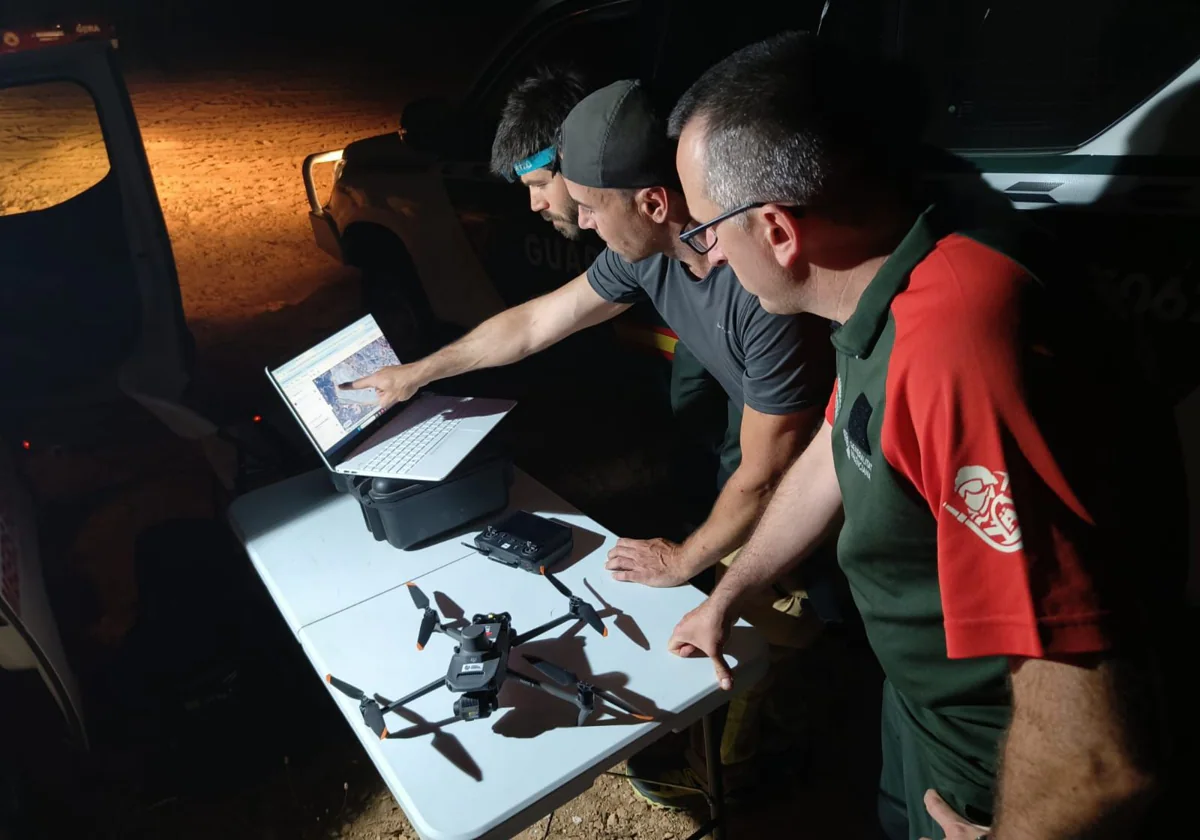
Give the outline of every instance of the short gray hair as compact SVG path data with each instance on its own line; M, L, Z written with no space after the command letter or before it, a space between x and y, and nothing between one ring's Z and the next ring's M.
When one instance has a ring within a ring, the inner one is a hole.
M707 196L724 210L760 200L805 206L830 217L855 218L864 207L864 199L885 180L907 171L922 111L917 107L904 120L896 116L897 106L904 107L896 92L897 77L880 64L854 58L804 32L787 32L742 48L709 69L685 92L672 111L668 126L670 136L677 139L687 124L698 119L703 127L703 154Z

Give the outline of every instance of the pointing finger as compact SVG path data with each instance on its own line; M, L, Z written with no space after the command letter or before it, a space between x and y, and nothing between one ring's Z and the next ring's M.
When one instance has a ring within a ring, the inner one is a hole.
M718 683L723 690L730 690L732 687L732 675L730 669L719 651L711 655Z
M375 375L371 374L348 383L339 383L338 388L342 390L358 390L373 387Z

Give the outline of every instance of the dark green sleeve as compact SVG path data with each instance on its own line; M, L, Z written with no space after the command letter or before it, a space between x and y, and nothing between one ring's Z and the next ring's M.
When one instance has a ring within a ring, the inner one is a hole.
M791 413L813 406L825 406L828 402L835 374L834 351L830 337L832 328L827 320L811 315L776 315L766 312L755 300L743 336L746 369L743 378L744 399L746 406L763 413L777 415Z
M615 303L634 303L641 299L645 293L638 279L639 274L635 266L627 262L606 247L587 270L588 283L603 299Z

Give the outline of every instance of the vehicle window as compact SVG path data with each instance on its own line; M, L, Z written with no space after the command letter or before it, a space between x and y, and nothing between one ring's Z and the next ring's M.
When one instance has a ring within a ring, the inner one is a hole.
M118 171L111 166L94 98L82 85L67 81L0 88L0 279L0 382L20 377L32 398L48 389L69 388L112 367L128 355L140 332L141 302L136 265L130 249Z
M480 149L475 150L486 159L502 108L510 90L537 66L573 66L598 87L621 78L641 76L640 51L634 47L638 34L634 3L614 3L558 20L532 36L532 40L515 46L518 56L502 68L479 102L476 112Z
M12 215L47 209L77 196L102 181L109 172L110 164L94 101L88 91L77 83L62 81L0 89L0 215Z
M1108 127L1200 57L1200 4L1192 0L1162 0L1151 5L1140 0L1009 0L939 0L910 4L899 32L903 56L922 70L930 103L929 140L954 150L1046 150L1078 147Z

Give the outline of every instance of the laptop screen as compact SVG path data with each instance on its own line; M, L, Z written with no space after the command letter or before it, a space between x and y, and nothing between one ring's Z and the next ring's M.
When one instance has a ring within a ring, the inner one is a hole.
M374 390L342 391L336 385L350 382L375 372L380 367L399 364L399 360L372 316L367 315L295 358L269 372L312 438L326 455L373 422L381 414Z

